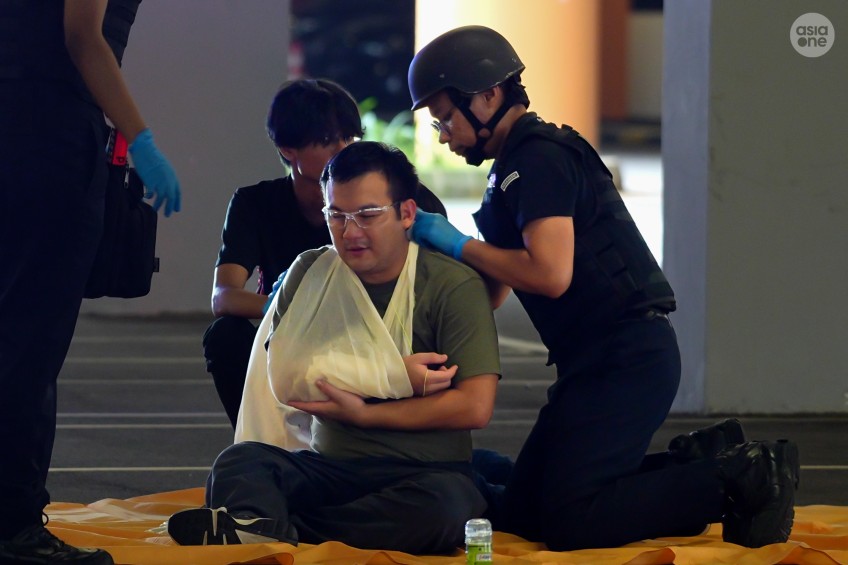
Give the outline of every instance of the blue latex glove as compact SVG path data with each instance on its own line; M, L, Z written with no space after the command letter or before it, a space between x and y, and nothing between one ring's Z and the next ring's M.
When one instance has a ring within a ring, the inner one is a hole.
M272 289L268 296L267 300L263 307L263 316L266 314L271 305L274 301L276 294L281 286L283 280L288 270L284 270L280 275L273 285L272 284Z
M157 211L165 203L165 217L170 216L172 212L179 212L181 207L179 182L171 165L154 144L152 134L148 128L139 133L129 148L133 163L147 190L145 198L157 197L152 207Z
M460 232L441 214L425 212L419 209L416 214L415 221L411 229L411 237L415 242L435 249L458 260L462 260L462 249L465 243L473 238Z

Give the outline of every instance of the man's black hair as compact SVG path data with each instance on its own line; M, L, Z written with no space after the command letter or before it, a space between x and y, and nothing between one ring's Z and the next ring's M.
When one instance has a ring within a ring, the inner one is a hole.
M348 182L370 172L377 172L382 174L388 182L390 195L394 203L410 199L415 199L418 193L419 180L415 168L402 151L397 148L381 142L359 141L348 146L335 155L327 164L321 175L321 185L325 192L329 182Z
M269 137L276 147L301 148L311 144L323 145L343 139L361 137L363 133L358 107L351 94L335 82L325 79L299 79L284 83L275 96L271 105L267 119L266 128Z
M530 100L525 88L521 82L520 75L514 75L499 85L503 88L505 100L511 105L522 104L525 108L529 108Z

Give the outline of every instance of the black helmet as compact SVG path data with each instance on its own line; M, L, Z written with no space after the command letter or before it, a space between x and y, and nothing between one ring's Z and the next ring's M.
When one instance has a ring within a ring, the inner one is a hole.
M463 93L474 94L495 86L524 70L524 65L513 48L505 38L497 32L484 26L472 25L454 29L437 37L419 51L412 60L408 73L408 85L413 103L412 110L420 109L427 99L442 89L451 87Z

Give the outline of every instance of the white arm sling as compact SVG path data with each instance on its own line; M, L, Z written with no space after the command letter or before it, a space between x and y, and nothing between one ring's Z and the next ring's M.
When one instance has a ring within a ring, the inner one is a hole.
M340 258L332 246L318 258L306 272L277 328L270 333L275 309L270 307L259 327L252 349L234 441L258 441L291 450L310 449L312 416L285 405L288 400L326 400L314 384L320 377L339 388L365 397L382 398L404 398L413 394L403 361L404 356L411 354L412 318L414 307L414 286L418 246L410 242L407 258L384 316L380 317L360 280ZM267 353L264 345L269 336Z

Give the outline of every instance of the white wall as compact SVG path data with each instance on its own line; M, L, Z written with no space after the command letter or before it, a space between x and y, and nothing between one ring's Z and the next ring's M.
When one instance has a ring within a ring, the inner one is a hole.
M220 242L220 232L229 198L236 187L279 176L283 171L264 129L265 114L278 87L287 77L286 58L289 41L289 0L179 0L144 0L139 10L123 62L124 75L160 149L174 165L182 186L182 212L167 218L159 217L157 253L161 260L161 273L154 274L152 291L148 296L132 300L102 299L84 301L82 313L118 313L151 314L166 312L209 312L212 274Z
M848 42L837 40L825 56L810 59L797 53L789 39L794 19L807 12L818 12L830 18L838 35L848 32L848 3L841 0L809 0L802 5L794 0L682 0L666 3L667 62L664 95L663 150L666 202L665 268L681 300L681 313L676 322L684 354L684 385L677 409L741 413L845 412L848 387L848 357L844 345L848 330L848 259L848 165L844 132L848 130L848 76ZM706 36L706 51L696 52Z

